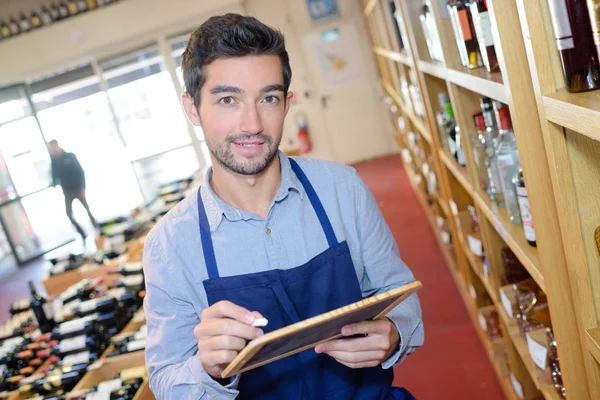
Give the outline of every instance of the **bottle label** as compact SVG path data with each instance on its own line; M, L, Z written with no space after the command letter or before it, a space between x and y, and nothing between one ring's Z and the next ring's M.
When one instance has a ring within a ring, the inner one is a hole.
M139 339L141 340L136 340L131 342L126 345L127 352L132 352L144 349L146 345L146 339Z
M511 302L506 295L504 291L501 288L500 293L501 301L504 308L506 312L511 320L513 317L513 307Z
M78 292L79 288L78 285L76 286L72 286L67 289L60 294L59 297L64 301L68 300L76 296Z
M501 182L502 184L502 190L508 213L512 221L520 222L520 217L518 207L518 202L516 197L516 193L514 189L513 179L517 173L518 167L514 160L513 154L507 153L509 154L502 154L498 155L497 160L499 170L502 176Z
M566 0L549 0L549 5L551 14L552 24L553 26L558 50L565 50L575 48L569 17Z
M473 21L479 45L483 45L483 48L494 45L494 41L492 32L491 27L491 23L489 13L488 11L473 14ZM476 7L475 3L472 7Z
M469 22L469 16L468 11L467 9L463 9L458 11L458 17L460 24L460 26L464 41L468 41L472 39L472 34Z
M65 339L61 341L58 345L61 353L65 353L70 352L75 350L84 349L86 345L86 335L81 335L73 338Z
M107 297L113 298L118 300L119 299L124 295L128 292L127 291L126 288L116 288L108 291L106 294Z
M62 363L64 365L75 365L79 364L88 363L90 358L90 354L92 354L88 351L83 351L85 352L81 352L67 356L63 358Z
M534 362L540 369L544 370L546 369L547 355L547 348L539 343L532 339L528 332L526 338L528 347L531 357Z
M122 380L118 378L110 380L99 383L97 389L100 392L111 392L120 389L122 386Z
M76 320L68 321L61 324L58 331L61 336L64 335L75 332L82 331L85 327L87 320L88 319L78 319Z
M444 244L450 244L450 234L448 232L444 231L440 232L440 234L441 238Z
M110 396L111 392L101 391L96 391L98 392L93 392L86 395L85 398L87 400L110 400Z
M478 317L480 325L483 331L487 331L487 323L485 317L480 313L478 313Z
M526 239L529 241L536 241L536 237L528 199L526 189L525 187L516 187L517 195L519 206L522 223Z
M142 262L128 262L123 265L123 271L128 272L141 272L143 271Z
M522 399L524 398L522 386L515 377L511 371L510 375L510 379L511 383L516 395L518 396L518 398Z
M79 303L78 311L81 313L86 313L91 311L97 308L98 299L92 299L94 300L89 300L81 303L80 305Z
M135 334L133 336L135 340L137 340L146 339L147 335L147 329L142 330L140 329L139 331L135 332Z
M127 287L138 286L142 284L144 279L143 275L133 275L131 276L125 276L121 278L121 282Z
M475 256L482 257L483 255L483 250L482 241L479 239L469 235L467 237L470 250Z
M597 46L600 46L600 2L596 0L587 0L588 10L589 11L592 30L594 41Z

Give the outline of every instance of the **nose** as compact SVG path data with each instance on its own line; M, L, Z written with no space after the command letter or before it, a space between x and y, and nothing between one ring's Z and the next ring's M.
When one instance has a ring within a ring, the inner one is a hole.
M241 132L248 134L258 134L262 133L264 129L262 121L261 116L255 104L248 104L244 109L240 127Z

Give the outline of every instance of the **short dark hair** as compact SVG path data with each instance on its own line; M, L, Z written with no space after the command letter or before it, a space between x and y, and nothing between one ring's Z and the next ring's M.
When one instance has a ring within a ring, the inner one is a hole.
M206 79L204 67L219 58L245 57L251 55L276 55L280 57L284 84L284 96L286 96L290 85L292 74L288 54L285 48L285 39L281 32L264 24L255 18L232 13L211 17L192 33L182 58L182 67L185 86L185 90L193 97L195 106L198 107L200 103L200 91Z

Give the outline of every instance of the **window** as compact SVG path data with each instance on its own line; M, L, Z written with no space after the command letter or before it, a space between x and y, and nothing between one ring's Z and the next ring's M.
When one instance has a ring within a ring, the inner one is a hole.
M152 47L117 58L102 62L101 66L108 89L108 96L116 115L119 128L124 140L127 153L130 160L137 160L190 144L191 139L188 133L185 119L169 74L156 47Z

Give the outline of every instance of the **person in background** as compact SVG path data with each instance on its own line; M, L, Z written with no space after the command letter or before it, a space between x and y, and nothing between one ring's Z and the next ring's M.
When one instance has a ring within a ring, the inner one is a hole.
M74 217L72 205L75 199L79 200L85 209L94 227L99 227L91 212L86 199L86 184L84 171L75 154L73 153L64 151L55 139L49 142L49 147L51 154L51 164L52 170L53 186L60 185L62 188L65 200L65 207L67 215L73 225L85 243L86 233Z
M415 277L401 259L398 248L374 198L354 168L336 163L299 157L289 158L278 150L282 137L284 120L294 96L290 90L291 70L283 35L252 17L230 14L212 17L191 35L182 62L186 90L181 101L190 122L203 128L213 164L199 190L186 198L157 223L145 240L143 264L146 286L144 306L148 329L146 363L150 376L150 386L157 399L331 399L408 400L414 397L404 389L393 387L393 368L423 344L424 333L418 296L412 295L381 319L343 326L343 339L326 342L314 348L223 380L222 372L250 339L299 321L413 282ZM262 329L251 326L255 319L265 317L269 324Z

